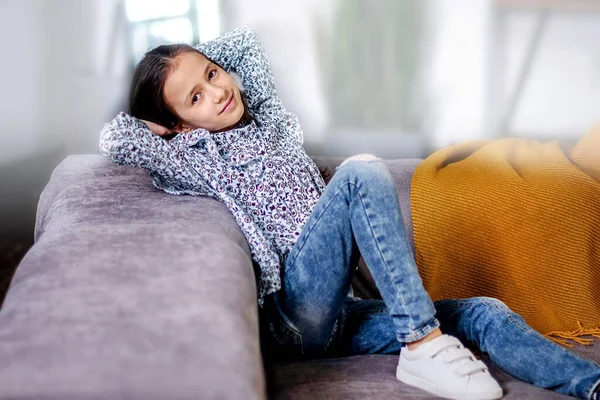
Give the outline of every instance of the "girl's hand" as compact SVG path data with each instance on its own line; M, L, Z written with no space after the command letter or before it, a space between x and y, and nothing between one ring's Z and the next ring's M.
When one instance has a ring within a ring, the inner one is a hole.
M145 123L152 132L159 136L165 136L174 133L170 131L170 130L163 126L150 121L142 120L141 121Z

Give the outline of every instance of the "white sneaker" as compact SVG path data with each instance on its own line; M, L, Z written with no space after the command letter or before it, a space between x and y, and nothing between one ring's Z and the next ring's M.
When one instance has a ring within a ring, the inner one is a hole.
M396 375L398 380L409 385L416 387L439 396L451 399L480 400L489 400L501 398L503 394L502 389L489 373L485 364L475 358L471 351L465 348L457 338L447 335L443 335L425 343L411 351L405 347L401 350Z

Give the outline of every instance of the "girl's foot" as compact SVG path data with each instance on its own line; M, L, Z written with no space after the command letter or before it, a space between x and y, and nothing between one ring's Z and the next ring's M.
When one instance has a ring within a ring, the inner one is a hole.
M476 359L470 350L466 349L456 337L444 334L419 345L416 349L412 350L405 347L401 351L396 375L399 380L407 384L440 396L452 399L476 399L489 400L501 398L503 394L501 388L489 373L484 363Z

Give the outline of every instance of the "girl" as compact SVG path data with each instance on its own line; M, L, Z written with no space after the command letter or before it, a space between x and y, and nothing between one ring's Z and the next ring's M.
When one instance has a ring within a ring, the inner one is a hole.
M259 266L258 295L263 343L266 358L309 358L373 353L400 354L396 377L403 382L451 399L496 399L502 397L502 389L463 343L489 355L490 359L515 377L545 388L587 399L597 398L600 381L600 366L577 357L540 335L497 299L477 298L432 302L423 287L403 227L395 186L382 160L368 154L345 159L326 188L315 162L302 149L303 135L297 117L288 111L276 94L274 81L267 59L253 31L244 27L195 48L185 45L160 46L148 52L137 67L131 85L129 114L122 113L104 128L99 145L102 153L116 163L147 168L154 186L170 194L208 195L226 204L248 240L253 260ZM383 297L383 301L361 300L347 295L361 253ZM243 81L243 94L228 72L236 71Z

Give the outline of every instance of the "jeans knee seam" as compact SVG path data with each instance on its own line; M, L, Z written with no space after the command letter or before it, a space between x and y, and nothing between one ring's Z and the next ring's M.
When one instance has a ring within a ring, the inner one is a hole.
M481 301L485 304L490 305L498 311L502 313L513 325L517 327L525 333L531 336L534 330L527 325L522 323L522 322L517 320L513 317L511 309L504 309L503 307L499 307L495 302L491 302L486 300Z

